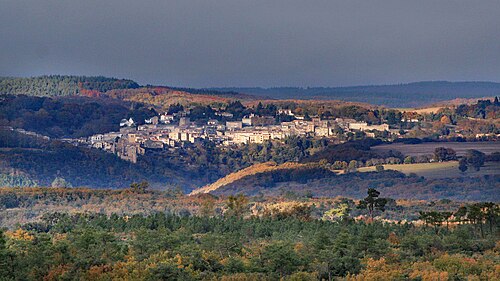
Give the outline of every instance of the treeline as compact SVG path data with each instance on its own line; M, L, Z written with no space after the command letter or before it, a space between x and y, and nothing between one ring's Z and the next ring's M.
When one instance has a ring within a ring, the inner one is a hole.
M36 96L45 96L52 97L57 96L80 95L82 90L91 90L101 92L105 92L114 89L123 89L136 88L140 87L137 83L131 80L110 78L99 76L94 77L78 76L71 76L51 75L49 76L44 76L25 78L20 78L0 77L0 94L7 94L18 95L20 94Z
M37 97L22 95L0 95L0 125L5 126L10 126L36 132L45 135L58 138L63 137L70 137L75 138L88 136L99 133L105 133L119 130L120 119L132 117L139 125L146 118L156 115L155 111L149 107L142 104L131 104L123 102L114 102L111 100L83 98L75 98L55 99L47 97Z
M80 214L55 213L44 215L40 221L26 224L16 230L0 232L0 275L6 280L110 280L114 279L129 280L375 280L463 280L467 279L494 280L500 278L497 268L496 254L498 250L498 224L494 225L493 231L485 231L482 236L474 224L462 224L447 228L441 226L439 231L406 223L398 224L376 222L368 223L345 220L334 222L311 219L307 216L308 208L298 208L293 211L265 217L238 218L237 207L245 205L244 198L232 197L226 202L233 211L224 216L185 216L157 213L146 216L139 215L109 216L94 213Z
M475 104L467 105L469 104L464 104L460 105L456 108L455 113L459 116L463 117L467 117L487 119L495 119L500 118L500 103L498 97L495 97L494 101L488 100L480 100Z
M325 146L322 150L312 155L303 158L301 162L320 162L321 160L325 160L329 163L334 163L337 161L342 161L349 162L353 160L364 162L372 159L383 158L397 158L403 161L403 154L397 151L389 151L386 153L377 152L370 150L371 147L384 143L379 139L366 138L361 140L351 141L339 144Z

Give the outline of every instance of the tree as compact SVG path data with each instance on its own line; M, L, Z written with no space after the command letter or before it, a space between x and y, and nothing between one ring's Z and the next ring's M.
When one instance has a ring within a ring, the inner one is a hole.
M306 112L304 116L304 120L307 121L311 121L312 119L307 112Z
M358 166L358 164L356 160L351 160L348 165L349 172L355 172Z
M135 192L141 193L145 193L149 187L149 182L145 181L140 182L142 183L132 183L130 186L131 190Z
M203 202L202 200L201 205L199 211L200 215L206 217L210 217L214 215L215 213L215 198L213 195L209 194L205 194L203 197Z
M323 263L324 267L321 279L333 280L333 276L345 276L348 274L357 274L361 268L360 262L353 248L353 237L349 235L350 234L342 230L333 241L321 231L315 242L315 252L319 261Z
M6 279L4 280L9 280L13 279L11 275L12 265L10 264L12 260L12 256L11 258L12 253L10 253L6 245L6 240L4 234L2 230L0 230L0 276L1 276Z
M437 147L434 152L434 157L436 161L441 161L439 162L446 161L455 160L456 158L456 153L453 149L449 148L441 147Z
M51 187L56 188L68 188L73 186L67 181L64 178L60 177L56 177L52 183L51 182Z
M383 172L385 168L383 167L385 166L378 164L380 165L376 165L375 167L377 172Z
M343 202L339 203L336 207L329 210L325 212L322 218L323 220L336 221L348 221L349 219L351 210L348 204Z
M392 110L387 112L387 117L386 115L387 123L390 125L394 125L400 122L401 119L398 120L396 116L396 111Z
M287 242L275 242L265 247L261 257L265 267L271 272L275 272L279 273L280 279L287 275L288 275L295 271L301 264L300 258L294 250L293 245Z
M451 124L452 122L450 118L451 117L446 116L448 115L443 115L440 120L441 123L446 124Z
M463 173L465 173L466 172L468 168L467 164L467 160L465 158L461 158L459 161L459 165L458 169Z
M420 213L419 211L420 216L420 220L423 220L426 226L430 224L430 225L434 226L434 228L437 235L438 232L438 226L442 226L441 225L445 220L444 216L442 213L434 211L426 212L421 211ZM448 215L451 216L451 213Z
M409 156L408 156L404 158L404 164L412 164L414 162L413 157Z
M239 217L243 216L246 211L248 202L248 199L243 194L239 194L235 196L232 195L228 196L227 202L226 203L228 208L227 213L232 216Z
M485 154L477 150L467 150L465 158L466 158L467 162L468 163L472 165L476 170L477 171L479 171L481 166L483 166L485 161Z
M462 223L465 221L467 213L467 208L466 206L462 206L454 213L455 221Z
M484 202L486 203L482 203L482 212L483 210L485 220L488 222L489 226L490 233L493 234L494 230L493 230L496 225L496 223L500 216L500 206L492 202Z
M385 210L385 206L387 203L387 199L385 198L379 198L380 192L375 189L371 188L369 188L367 192L368 196L359 202L357 206L358 209L367 209L369 213L371 219L373 222L374 216L374 211L377 210L384 212Z
M483 204L481 203L477 203L470 205L468 208L468 212L467 217L470 221L472 223L476 225L476 227L479 226L481 237L484 238L483 222L485 218L485 214L483 211Z

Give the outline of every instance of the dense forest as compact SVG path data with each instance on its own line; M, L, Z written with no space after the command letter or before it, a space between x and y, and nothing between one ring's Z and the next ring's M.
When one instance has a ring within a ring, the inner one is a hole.
M15 95L22 94L36 96L45 96L52 97L87 94L93 91L102 93L114 89L121 89L138 88L139 86L136 82L125 79L108 78L100 76L93 77L79 76L70 76L52 75L50 76L44 76L25 78L0 77L0 94L10 94Z
M419 212L422 224L373 220L354 220L346 204L341 202L338 208L325 212L322 219L317 219L307 204L294 202L291 208L251 215L249 199L242 196L231 196L222 200L224 212L216 213L213 197L201 198L198 216L185 211L176 214L159 212L145 214L59 213L45 213L40 218L0 232L0 275L6 280L232 280L496 280L500 277L498 269L498 226L499 210L497 205L490 203L467 204L448 211L442 211L434 205ZM371 198L386 205L388 199L378 197L376 190L354 206L366 217L370 214L363 203ZM375 209L383 211L382 204L376 204Z

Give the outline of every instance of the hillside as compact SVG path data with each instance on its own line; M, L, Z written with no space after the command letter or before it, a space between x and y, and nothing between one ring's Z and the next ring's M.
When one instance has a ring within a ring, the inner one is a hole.
M268 196L283 196L292 198L301 197L323 197L330 198L339 196L360 199L364 197L368 188L375 188L390 198L399 199L434 200L444 199L482 201L500 201L500 196L497 191L500 183L500 176L494 173L487 175L483 173L479 176L464 176L456 177L457 172L448 177L444 176L425 178L413 174L407 175L398 171L369 172L369 171L339 174L321 168L317 165L311 164L307 165L294 163L281 165L269 164L259 164L231 174L213 183L191 193L191 195L202 193L211 193L215 195L226 195L243 194L251 196L261 195Z
M306 180L309 178L320 178L333 173L320 167L316 164L302 164L290 162L278 165L274 162L267 162L253 165L249 167L228 175L211 184L195 190L189 194L192 195L203 193L208 193L216 191L220 188L226 187L239 182L250 178L254 179L257 175L266 176L270 176L273 178L273 182L277 182L291 180Z
M73 186L97 188L126 188L133 182L148 181L153 188L166 190L180 187L188 190L205 184L210 181L205 179L202 173L189 170L184 167L176 167L168 161L170 159L157 158L153 155L139 159L138 163L133 163L123 160L112 154L100 150L77 146L55 140L43 138L38 136L28 135L4 128L0 128L0 183L9 186L50 186L57 177L63 178ZM212 170L206 172L215 174Z
M301 88L297 87L253 88L240 88L236 87L222 88L213 88L213 90L226 91L230 91L254 95L266 96L278 99L307 99L338 100L356 102L361 102L390 107L419 107L457 98L475 98L488 97L500 95L500 83L488 82L457 82L435 81L429 81L427 82L419 82L404 84L370 86L332 87L315 87Z
M195 104L211 105L218 104L223 104L227 103L233 99L228 96L227 97L223 96L199 94L193 94L180 90L176 90L166 87L142 87L135 89L117 89L111 90L103 94L108 97L125 101L144 103L154 105L158 107L168 107L168 105L178 103L182 105Z

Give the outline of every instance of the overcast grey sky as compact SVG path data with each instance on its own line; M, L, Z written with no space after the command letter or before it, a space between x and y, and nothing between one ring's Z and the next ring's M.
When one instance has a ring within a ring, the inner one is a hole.
M307 1L285 0L280 1L266 0L197 0L164 1L138 0L0 0L0 76L28 76L51 74L101 75L132 79L142 83L198 87L221 86L332 86L394 83L427 80L479 80L500 81L500 0L434 0L395 1L383 0Z

